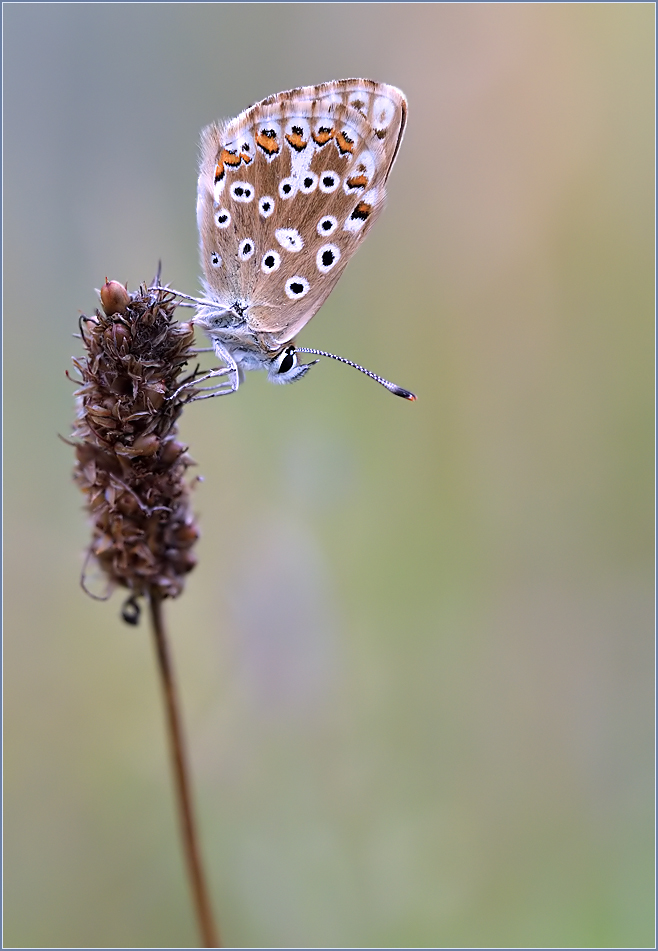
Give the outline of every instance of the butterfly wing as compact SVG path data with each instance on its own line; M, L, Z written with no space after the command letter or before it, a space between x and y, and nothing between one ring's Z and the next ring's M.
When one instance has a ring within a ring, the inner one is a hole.
M222 306L239 308L253 333L268 335L274 351L292 339L319 309L384 205L386 181L400 145L406 121L406 97L395 87L359 79L340 81L283 92L259 102L228 123L209 126L203 133L197 209L203 267L208 291Z

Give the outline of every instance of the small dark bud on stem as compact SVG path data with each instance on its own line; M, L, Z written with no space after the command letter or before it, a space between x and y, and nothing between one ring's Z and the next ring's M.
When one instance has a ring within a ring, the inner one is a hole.
M111 316L115 314L124 314L130 301L130 295L124 285L116 281L108 281L106 277L106 282L100 292L101 302L106 315Z

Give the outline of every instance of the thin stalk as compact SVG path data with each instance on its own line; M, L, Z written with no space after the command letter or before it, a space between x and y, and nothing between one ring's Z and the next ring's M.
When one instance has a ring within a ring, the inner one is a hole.
M150 613L164 698L177 802L185 856L203 948L222 948L214 921L204 874L195 823L179 708L163 620L162 598L153 591L150 597Z

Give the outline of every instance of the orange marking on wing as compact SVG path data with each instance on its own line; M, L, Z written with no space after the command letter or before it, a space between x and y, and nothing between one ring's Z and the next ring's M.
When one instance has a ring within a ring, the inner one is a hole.
M295 130L299 127L293 127L292 133L284 135L286 140L295 151L300 152L304 150L308 144L308 140L304 140L300 129L299 133Z
M341 154L352 153L354 149L354 142L343 130L336 135L336 144Z
M353 176L347 179L346 184L348 188L365 188L368 183L368 178L362 174Z
M221 164L217 164L215 169L214 178L214 183L217 184L225 175L225 171L223 163Z
M234 168L239 166L241 161L240 155L238 155L237 150L230 151L223 147L219 157L219 163Z
M334 136L334 129L326 126L321 126L318 130L312 134L312 138L317 145L321 147L327 144Z
M256 144L268 155L275 155L280 151L280 147L276 137L276 132L273 130L269 130L265 129L257 133L255 137Z
M352 213L350 217L353 219L357 219L366 220L370 214L373 206L365 202L361 201L357 205Z

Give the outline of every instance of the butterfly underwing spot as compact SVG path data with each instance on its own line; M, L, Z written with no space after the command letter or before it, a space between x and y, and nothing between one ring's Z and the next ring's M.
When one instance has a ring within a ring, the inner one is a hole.
M216 203L223 190L226 179L226 169L238 167L241 160L236 150L230 150L224 147L220 154L215 167L214 178L214 194Z
M281 262L281 258L279 254L276 250L271 249L263 255L261 263L261 271L264 273L271 273L279 269Z
M353 153L354 147L354 132L351 136L346 129L342 129L335 137L336 145L340 154L344 155Z
M319 249L316 256L316 266L321 273L326 273L332 269L338 262L340 258L340 250L336 245L330 244L326 244Z
M337 189L340 182L339 176L334 171L326 171L321 174L319 184L320 191L326 194L331 193Z
M254 191L252 186L250 183L243 181L235 181L230 187L230 193L232 198L237 202L248 203L252 201L254 196Z
M296 179L292 177L288 177L281 180L278 187L278 191L281 198L285 200L293 197L296 191L297 183Z
M299 190L304 194L310 194L316 189L318 182L318 177L314 172L307 171L299 185Z
M353 194L368 187L374 177L375 171L375 161L373 156L369 151L365 150L357 158L352 172L346 179L344 183L344 190L346 194Z
M305 129L299 122L295 122L290 126L290 131L285 133L285 139L289 146L298 153L303 151L308 146L308 127Z
M217 227L222 229L226 228L230 225L231 217L230 213L227 209L222 207L215 212L215 222Z
M273 214L275 206L274 199L268 195L260 197L258 205L260 215L264 218L268 218Z
M257 133L255 137L255 143L270 161L279 154L280 150L279 133L279 126L275 123L271 123L270 125L262 127Z
M326 145L334 136L334 131L333 127L321 122L312 134L313 140L316 144L320 148Z
M375 99L373 110L373 125L375 132L379 138L383 138L395 115L396 110L395 105L388 97L380 96Z
M306 295L310 289L310 285L307 279L299 275L295 275L286 282L285 287L285 292L288 298L294 300L300 299Z
M239 166L241 159L236 149L229 149L223 147L217 161L214 174L214 184L216 185L224 179L226 174L226 167L230 167L234 168Z
M239 152L241 161L246 165L250 164L254 157L254 145L252 137L249 133L245 133L240 141Z
M365 201L360 201L355 207L350 215L347 219L344 225L344 230L356 233L361 229L370 215L372 210L372 205Z
M238 251L238 258L242 261L247 261L254 255L254 241L250 238L241 240Z
M324 215L319 221L316 229L318 234L322 236L327 236L332 234L336 229L338 225L338 222L336 217L332 215Z
M210 261L212 268L216 268L220 267L222 263L222 259L220 255L216 252L212 252L210 256Z
M217 163L221 166L227 166L230 168L235 168L239 166L242 161L237 149L229 149L224 147L221 152Z
M347 194L352 194L366 188L369 182L368 178L363 173L351 175L344 181L344 189Z
M304 245L303 239L301 235L296 229L290 228L280 228L275 230L275 238L284 250L296 253L301 251Z
M348 105L360 113L365 118L367 118L368 112L368 96L360 90L349 95L348 100Z

